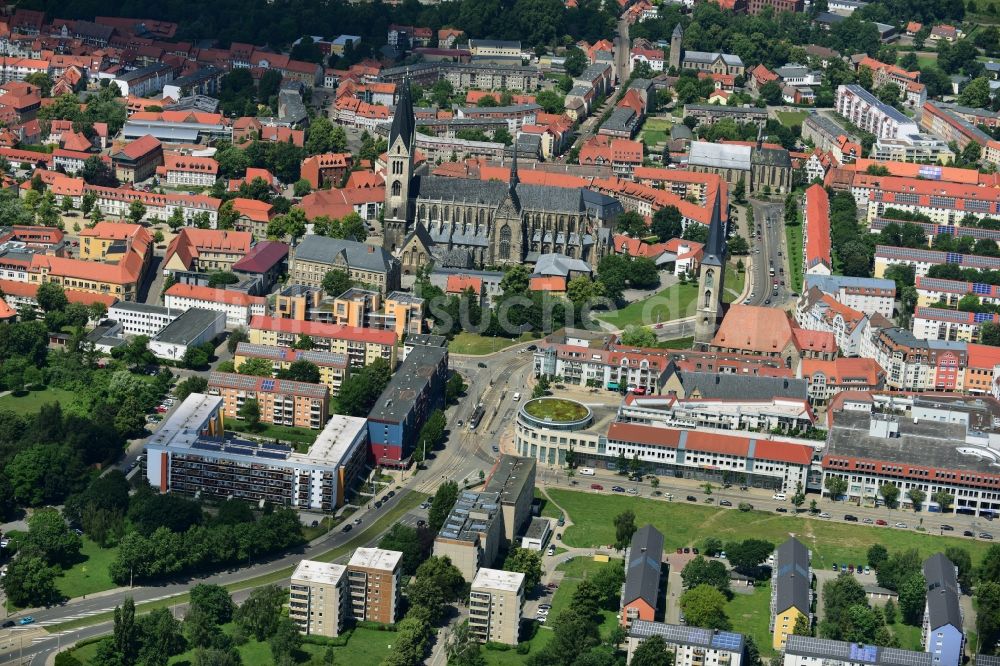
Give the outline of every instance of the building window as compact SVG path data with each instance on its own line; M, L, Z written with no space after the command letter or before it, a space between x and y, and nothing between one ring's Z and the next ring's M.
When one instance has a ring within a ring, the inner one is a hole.
M500 231L499 258L505 260L510 258L511 231L506 224Z

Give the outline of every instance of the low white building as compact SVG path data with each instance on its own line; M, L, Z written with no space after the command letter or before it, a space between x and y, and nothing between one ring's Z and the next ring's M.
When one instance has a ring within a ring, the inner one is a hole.
M199 308L224 313L226 318L227 328L247 327L252 316L264 316L266 313L267 299L261 296L252 296L243 292L186 284L178 283L171 286L164 294L164 302L168 308L181 312L193 308Z
M107 318L119 322L122 334L130 336L144 335L153 338L177 318L184 311L180 309L172 309L169 305L165 307L151 304L124 301L120 301L108 309Z
M225 331L226 317L224 313L198 308L193 308L184 312L159 332L149 343L149 349L157 357L176 361L183 358L188 348L211 342Z

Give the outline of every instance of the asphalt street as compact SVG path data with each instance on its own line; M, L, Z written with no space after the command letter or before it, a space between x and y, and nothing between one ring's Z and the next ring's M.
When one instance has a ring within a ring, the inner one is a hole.
M789 279L787 251L783 220L784 204L751 200L750 204L753 214L752 236L749 240L754 252L753 258L752 279L753 289L749 298L746 302L752 305L781 307L793 298L791 288L787 283ZM774 273L773 278L770 272L773 267Z

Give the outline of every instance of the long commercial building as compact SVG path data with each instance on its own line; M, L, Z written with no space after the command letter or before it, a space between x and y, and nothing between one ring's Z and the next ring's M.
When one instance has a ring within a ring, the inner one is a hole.
M193 308L200 308L225 313L227 328L246 327L254 316L262 316L266 313L267 299L261 296L253 296L244 292L180 283L176 283L164 292L164 303L168 308L181 311Z
M351 368L360 368L380 358L386 360L393 370L396 364L396 334L390 331L294 320L265 316L254 316L248 328L249 341L253 344L294 348L307 337L312 344L311 349L346 355Z
M254 503L265 501L278 506L331 511L343 504L347 489L351 487L364 467L367 451L367 430L364 418L335 415L331 418L306 453L299 453L289 446L267 442L255 442L224 431L224 401L222 397L195 393L188 396L155 434L148 438L145 445L147 456L146 477L150 484L161 492L176 492L240 499Z
M1000 258L940 251L877 245L875 255L875 277L883 278L887 267L898 264L911 265L915 268L915 275L921 277L926 276L931 266L949 264L953 264L963 268L971 268L979 270L1000 270Z
M326 385L215 371L210 373L207 392L211 395L223 396L226 416L236 418L248 400L257 400L261 422L280 425L314 429L321 429L328 418L329 389Z

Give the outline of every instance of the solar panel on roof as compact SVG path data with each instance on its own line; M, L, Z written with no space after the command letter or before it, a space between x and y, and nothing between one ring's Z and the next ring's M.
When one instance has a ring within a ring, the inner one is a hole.
M261 450L256 453L259 457L272 459L283 460L287 458L287 455L277 452L265 451Z
M275 380L271 379L264 379L262 382L262 390L267 391L272 391L275 385Z
M877 647L869 645L859 645L855 643L850 643L850 656L853 661L875 662L877 655Z
M227 448L227 452L239 455L243 455L252 456L254 453L254 449L238 447L231 446Z
M197 441L191 445L191 449L192 448L211 451L222 451L221 446L214 444L206 442Z
M949 252L945 254L947 263L961 263L963 254L953 252Z

